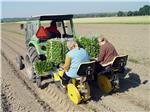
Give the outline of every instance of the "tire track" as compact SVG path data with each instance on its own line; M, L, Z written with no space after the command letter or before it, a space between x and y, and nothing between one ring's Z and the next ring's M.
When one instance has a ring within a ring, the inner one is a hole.
M29 85L30 84L26 84L28 83L24 80L25 79L21 77L22 74L16 70L15 66L13 64L7 57L3 51L1 51L2 58L3 56L4 58L10 66L14 73L17 78L21 80L22 84L25 85L25 86L32 94L35 98L36 100L41 106L45 112L55 111L46 103L46 102L41 99Z
M2 111L5 112L10 112L11 108L10 110L10 105L11 105L8 101L7 96L5 91L1 91L1 98L2 106L1 104L2 108ZM3 86L3 85L2 84L2 86ZM3 87L2 88L3 90Z

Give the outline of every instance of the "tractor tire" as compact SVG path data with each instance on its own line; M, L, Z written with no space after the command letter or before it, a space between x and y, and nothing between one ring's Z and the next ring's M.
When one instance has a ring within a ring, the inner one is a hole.
M22 70L24 67L24 63L23 65L22 58L23 60L22 56L21 56L17 54L16 57L16 65L18 69L18 70Z
M35 47L29 47L28 50L28 55L27 53L25 60L26 58L26 70L28 75L29 81L30 79L33 83L36 82L36 75L34 71L34 69L32 65L34 62L38 60L38 55L36 51Z
M33 72L34 74L33 70L34 71L32 66L32 62L31 64L29 56L30 55L26 54L25 59L25 67L27 75L27 78L32 81L33 77Z

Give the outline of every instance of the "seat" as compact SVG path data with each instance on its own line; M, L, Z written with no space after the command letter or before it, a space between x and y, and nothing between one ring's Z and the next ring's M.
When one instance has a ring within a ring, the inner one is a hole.
M118 56L114 58L114 59L111 67L112 71L116 72L114 71L118 71L123 70L121 69L125 67L127 63L128 55L124 55L122 56Z
M87 77L89 79L90 78L91 80L94 76L95 62L96 61L92 61L90 62L85 62L80 65L78 69L77 74L78 75L82 78L80 79L85 79L82 77Z
M113 59L114 60L110 62L112 63L102 67L105 67L105 70L99 73L99 74L103 75L101 74L111 74L115 72L121 72L124 68L127 62L128 56L129 55L120 55L122 56L117 56Z

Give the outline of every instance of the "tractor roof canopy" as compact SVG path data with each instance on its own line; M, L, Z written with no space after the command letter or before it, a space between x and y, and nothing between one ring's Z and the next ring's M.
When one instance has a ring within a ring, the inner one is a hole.
M52 15L48 14L50 15L43 15L33 16L28 20L38 20L42 21L51 20L60 21L65 20L69 20L73 18L73 15L72 14L60 15Z

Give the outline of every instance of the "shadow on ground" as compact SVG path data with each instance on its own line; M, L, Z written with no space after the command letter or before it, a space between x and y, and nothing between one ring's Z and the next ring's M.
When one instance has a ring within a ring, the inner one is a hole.
M148 80L146 80L142 82L141 83L140 74L135 73L131 72L130 73L131 69L129 68L128 68L125 74L122 75L119 80L120 84L120 87L118 91L115 91L119 93L125 92L132 88L135 88L141 85L141 84L145 84L148 83ZM103 93L102 92L97 86L95 82L94 84L90 85L91 87L91 100L96 101L102 100L101 99L102 96L106 96L114 94L114 93L109 94L107 95Z

